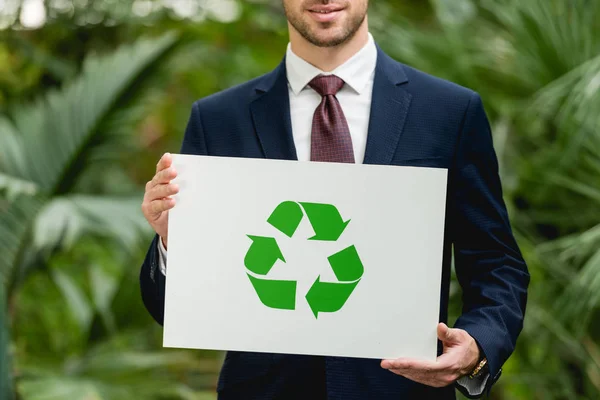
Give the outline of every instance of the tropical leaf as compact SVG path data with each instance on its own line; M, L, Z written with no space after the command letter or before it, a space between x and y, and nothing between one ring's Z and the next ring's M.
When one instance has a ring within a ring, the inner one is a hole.
M99 128L105 119L136 84L142 74L177 43L174 35L168 34L160 38L140 40L133 45L124 46L109 56L87 58L82 74L59 91L52 91L32 105L16 109L13 116L15 130L21 133L21 144L26 151L21 153L25 160L19 160L24 167L21 178L35 182L47 193L63 193L71 186L83 166L93 147L103 143L103 132ZM0 140L0 148L4 144Z
M21 193L31 194L41 192L50 196L59 186L63 189L72 186L95 145L104 144L99 128L123 98L128 96L133 86L139 85L140 75L175 45L176 37L168 34L160 38L141 40L133 46L125 46L110 56L92 57L86 61L82 75L59 91L52 91L36 103L16 110L14 123L0 117L0 129L4 134L0 136L0 189L4 188L7 199ZM79 213L73 213L73 201L50 202L45 208L46 212L41 215L33 232L35 248L44 252L46 256L61 245L72 245L77 236L86 232L84 228L97 231L101 227L110 226L109 234L117 234L117 239L123 239L126 244L131 245L134 235L133 230L113 222L94 226L90 221L94 217L98 220L99 215L94 207L100 207L101 212L114 212L116 216L124 216L126 222L139 213L119 213L119 206L112 207L107 200L101 204L92 204L82 198L75 201ZM19 202L11 202L13 210L1 216L8 220L0 220L0 229L8 229L10 233L0 249L10 250L0 263L0 273L4 278L16 268L13 262L26 238L18 234L31 233L30 221L34 221L41 202L35 210L24 210ZM18 229L10 228L16 216L22 219ZM20 273L22 277L30 267L23 263ZM80 218L84 213L88 215L87 219Z
M108 382L90 380L79 377L68 378L64 377L51 377L42 379L29 381L18 386L24 400L124 400L148 398L158 399L167 398L175 398L185 400L213 400L217 398L214 393L195 393L184 385L146 379L146 383L139 385L120 385Z
M11 177L16 180L24 180L16 178L26 176L26 161L25 149L23 145L23 139L17 131L13 124L5 116L0 116L0 172L7 176L7 180Z
M89 271L89 278L92 301L96 311L99 313L107 330L111 333L116 333L117 328L115 319L111 307L113 301L119 289L120 279L115 274L111 274L99 265L92 265Z
M15 199L14 198L20 194L33 195L38 194L38 187L35 183L1 173L0 174L0 193L4 190L6 198L10 201Z
M71 312L78 324L80 332L85 335L88 334L94 314L94 310L91 303L82 289L69 275L56 268L52 270L52 276L56 285L59 289L64 297L65 303L69 308Z
M90 221L88 227L90 232L100 236L104 236L117 241L122 249L128 250L132 253L140 249L140 239L149 237L152 233L152 229L147 222L141 211L141 204L143 197L142 192L133 195L116 197L117 196L93 196L77 195L71 197L73 203L78 209L81 215ZM143 243L143 247L146 247L147 243Z
M87 235L110 238L123 249L132 253L140 248L140 239L150 235L151 229L142 215L140 208L142 194L134 196L124 197L77 195L58 197L49 202L40 210L33 227L31 249L38 253L47 259L55 251L59 248L68 248L74 245L79 238ZM21 273L26 274L27 270Z
M25 400L34 399L79 399L86 400L90 397L105 400L116 400L136 398L154 398L171 397L195 399L194 394L190 389L172 379L175 373L190 373L194 371L201 372L207 369L215 371L217 360L208 365L206 361L201 362L189 352L180 351L155 353L150 352L140 353L124 350L113 349L109 351L92 351L83 358L71 359L61 367L52 369L26 365L22 366L23 372L29 378L19 382L19 392ZM207 387L214 386L215 375L208 375ZM204 365L204 370L198 367Z
M11 358L9 325L7 308L7 291L4 283L0 281L0 396L4 399L11 400L14 398L13 381L12 362Z
M13 201L0 198L0 245L0 253L4 256L0 257L0 393L4 399L13 399L10 346L8 306L9 286L13 271L13 266L20 263L26 236L29 230L31 221L41 206L41 202L38 198L20 195Z
M21 195L11 202L6 199L0 198L0 238L0 251L3 255L0 259L0 282L8 287L14 268L22 262L23 250L26 245L28 236L31 232L31 224L37 213L41 208L43 204L43 200L36 197Z
M531 113L542 115L556 124L559 135L554 138L555 142L553 147L560 147L561 153L556 154L561 165L569 165L576 161L582 147L588 144L594 147L600 146L600 138L598 134L600 130L600 83L600 56L595 56L544 87L536 94L531 106Z
M526 319L517 354L513 355L500 382L500 397L527 399L598 398L600 371L585 340L597 343L600 339L597 319L600 308L600 242L599 231L600 134L600 1L594 0L476 0L430 0L435 19L420 24L394 16L394 24L372 24L379 42L387 52L409 65L476 90L482 95L492 126L512 222L532 275Z
M56 54L50 54L46 52L22 35L8 35L4 39L12 46L18 47L22 55L33 63L45 69L45 70L59 81L64 81L70 78L77 72L75 65Z
M85 400L103 400L105 399L101 392L94 383L80 378L52 377L35 380L29 380L19 384L19 391L24 399L31 400L58 400L62 399Z
M581 0L563 1L532 0L525 2L514 0L484 0L479 3L503 29L508 34L519 63L514 64L515 69L525 76L527 81L541 87L570 71L596 55L600 41L596 33L598 25L597 15L600 8L597 1Z
M141 40L133 45L124 46L112 54L87 58L82 74L60 90L54 90L33 104L15 109L11 120L0 116L0 219L0 250L4 256L0 260L0 279L4 297L19 286L35 266L42 266L58 250L73 246L82 236L108 237L129 253L139 249L139 238L149 235L149 228L140 211L141 194L129 192L128 196L68 195L90 161L97 161L99 155L117 153L121 143L118 136L129 135L132 121L145 110L135 99L146 75L177 43L176 36L168 34L160 38ZM103 316L108 322L110 313L106 310L107 292L94 291L94 300L90 300L86 292L67 274L55 269L52 273L55 283L66 300L80 331L86 335L91 328L97 305L103 308ZM3 359L1 389L8 392L11 379L6 329L0 332L0 355ZM100 276L94 276L96 283L100 281ZM118 123L120 129L113 129Z

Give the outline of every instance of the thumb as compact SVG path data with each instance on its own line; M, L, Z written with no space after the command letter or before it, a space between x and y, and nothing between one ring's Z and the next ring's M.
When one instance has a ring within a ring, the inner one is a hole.
M439 323L438 326L437 330L438 338L443 343L453 343L457 341L458 341L457 330L455 329L449 328L446 324L442 323Z

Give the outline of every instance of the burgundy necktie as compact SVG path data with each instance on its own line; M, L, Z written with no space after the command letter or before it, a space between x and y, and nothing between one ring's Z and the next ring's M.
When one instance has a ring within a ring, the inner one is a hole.
M339 102L335 95L343 86L345 82L340 78L334 75L319 75L310 82L309 86L322 96L322 100L315 111L312 124L311 147L311 161L355 163L351 136L347 122Z

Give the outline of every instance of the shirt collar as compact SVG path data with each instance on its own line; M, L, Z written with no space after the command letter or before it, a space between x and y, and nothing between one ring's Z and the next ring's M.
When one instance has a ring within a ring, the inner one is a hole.
M359 94L364 90L376 67L377 51L372 35L369 33L368 41L366 45L348 60L331 72L324 72L293 53L290 43L288 45L286 55L286 65L287 79L294 94L299 94L308 84L312 79L321 74L326 75L333 74L341 78L350 87Z

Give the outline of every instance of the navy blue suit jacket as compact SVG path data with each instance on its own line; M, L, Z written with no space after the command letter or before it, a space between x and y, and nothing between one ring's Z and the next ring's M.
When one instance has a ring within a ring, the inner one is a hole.
M449 172L441 295L440 321L446 321L453 247L457 277L463 289L463 312L454 326L466 330L477 342L487 358L491 376L488 387L499 378L502 366L512 352L523 323L529 279L527 268L512 234L502 192L490 129L480 97L475 92L418 71L395 61L378 49L367 143L364 164L375 164L448 168ZM455 399L454 387L435 389L415 383L381 368L379 360L234 352L228 352L223 366L217 388L220 399L318 399L326 392L328 399ZM274 71L248 82L200 100L194 103L181 150L185 154L293 160L297 158L291 130L288 89L285 66L283 61ZM151 314L162 325L164 306L164 278L158 270L157 238L154 239L144 262L140 276L143 301Z

